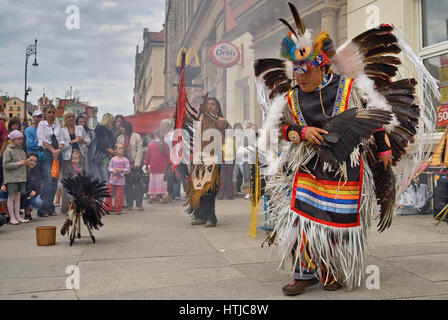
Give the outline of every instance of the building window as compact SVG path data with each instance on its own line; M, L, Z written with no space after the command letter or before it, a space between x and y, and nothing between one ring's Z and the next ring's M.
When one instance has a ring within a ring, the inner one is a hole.
M11 105L9 108L9 111L13 111L13 107Z
M448 119L444 119L444 115L448 116L448 14L448 2L445 0L420 0L422 25L421 23L421 46L420 55L425 66L433 77L440 82L438 83L441 96L440 102L435 99L429 89L424 93L430 95L433 101L433 105L437 110L437 130L443 132L448 123Z
M17 109L17 111L21 111L21 107L19 106L15 109Z
M422 0L421 4L422 14L422 41L423 47L431 46L432 45L443 42L448 40L448 2L445 0Z
M437 126L439 131L443 131L448 123L448 53L444 53L446 54L439 55L429 58L423 60L425 66L431 74L435 79L439 80L439 83L438 83L441 96L439 103L433 96L433 104L437 109ZM426 92L426 94L431 94L430 92Z
M14 101L14 105L18 104L16 103L18 102Z
M20 118L21 114L17 114L17 118L21 119Z

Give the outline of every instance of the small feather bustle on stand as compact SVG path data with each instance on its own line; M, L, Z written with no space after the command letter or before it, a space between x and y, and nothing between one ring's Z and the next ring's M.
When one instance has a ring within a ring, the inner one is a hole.
M61 230L61 234L64 235L69 232L70 226L73 226L70 236L70 245L72 245L74 241L76 233L79 239L81 237L80 230L81 217L88 230L92 240L95 244L95 238L91 231L92 228L97 230L104 225L101 220L104 215L109 214L105 207L105 203L102 199L106 197L110 197L106 186L106 182L101 182L97 179L95 179L83 172L82 174L74 177L70 176L62 181L63 186L72 198L71 205L70 203L71 210Z

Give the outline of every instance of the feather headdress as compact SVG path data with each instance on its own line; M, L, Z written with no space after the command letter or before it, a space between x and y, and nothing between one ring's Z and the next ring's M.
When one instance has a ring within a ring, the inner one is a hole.
M283 18L278 19L290 29L290 31L281 43L281 56L293 62L294 67L294 71L298 73L304 73L309 71L314 68L328 64L331 64L331 58L335 53L335 48L332 40L327 32L323 30L313 42L312 36L310 31L306 29L296 7L291 2L289 4L297 29L295 29Z

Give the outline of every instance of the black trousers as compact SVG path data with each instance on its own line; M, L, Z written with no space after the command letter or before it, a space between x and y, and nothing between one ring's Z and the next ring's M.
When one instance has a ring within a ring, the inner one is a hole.
M143 181L142 183L143 173L141 168L135 169L131 167L131 172L125 176L125 183L126 203L129 208L133 207L134 200L137 207L142 207L142 204L144 192Z
M207 193L203 195L200 199L200 203L199 208L194 211L194 216L195 218L208 221L212 223L217 223L217 219L215 213L215 206L216 192L212 191L208 191Z

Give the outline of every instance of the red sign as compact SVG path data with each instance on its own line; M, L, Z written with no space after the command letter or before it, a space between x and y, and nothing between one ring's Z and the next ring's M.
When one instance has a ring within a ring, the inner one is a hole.
M240 59L240 51L236 46L231 43L227 42L220 42L211 47L209 51L209 57L213 64L219 67L226 68L236 65Z
M438 108L437 117L437 126L439 127L443 127L448 126L448 105L443 105Z

